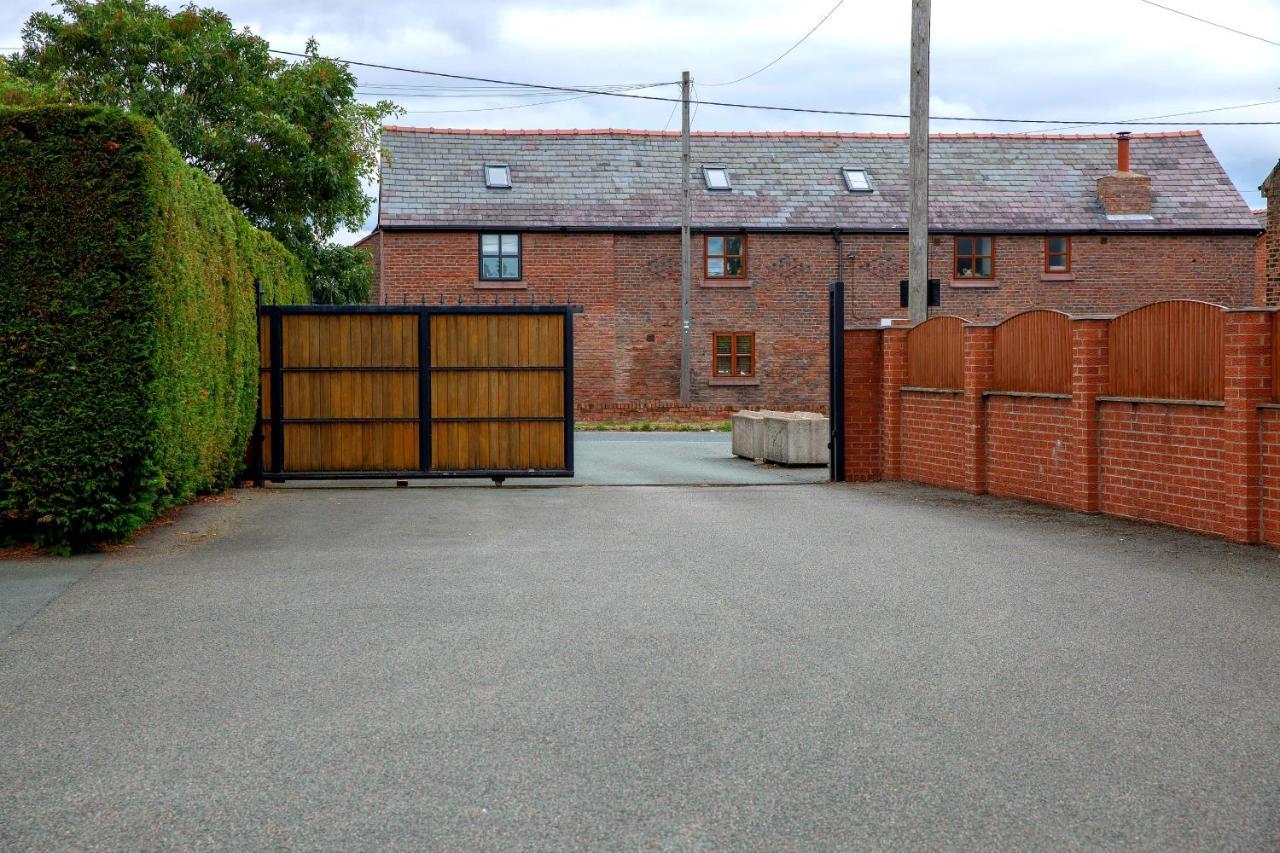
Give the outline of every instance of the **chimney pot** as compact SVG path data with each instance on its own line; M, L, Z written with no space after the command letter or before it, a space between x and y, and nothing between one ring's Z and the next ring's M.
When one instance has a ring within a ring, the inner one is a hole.
M1117 146L1117 171L1122 173L1130 171L1130 132L1126 131L1116 132Z

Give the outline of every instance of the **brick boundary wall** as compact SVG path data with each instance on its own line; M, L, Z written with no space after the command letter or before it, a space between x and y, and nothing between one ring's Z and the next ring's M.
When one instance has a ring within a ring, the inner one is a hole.
M1273 373L1273 347L1280 343L1275 308L1223 309L1221 339L1222 400L1124 398L1108 396L1112 360L1108 351L1111 317L1070 317L1070 394L992 390L992 324L966 323L963 329L964 388L922 389L907 386L907 327L846 329L845 449L847 481L906 480L1169 525L1241 542L1280 545L1280 392Z

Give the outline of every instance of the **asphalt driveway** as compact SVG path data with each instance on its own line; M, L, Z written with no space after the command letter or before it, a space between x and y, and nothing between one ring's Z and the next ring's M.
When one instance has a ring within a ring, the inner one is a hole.
M0 847L605 848L1009 848L1280 849L1280 558L1274 553L1151 528L902 485L722 488L282 489L240 493L238 503L197 507L120 553L0 566L0 596L48 569L71 584L0 641Z

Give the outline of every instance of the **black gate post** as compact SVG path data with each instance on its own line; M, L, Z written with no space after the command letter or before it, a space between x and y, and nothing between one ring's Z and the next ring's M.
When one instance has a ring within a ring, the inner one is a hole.
M282 473L285 469L284 412L282 318L281 312L277 309L268 309L270 336L270 355L271 359L270 382L272 406L271 411L272 437L272 468L274 473Z
M574 468L574 388L574 363L573 321L574 309L572 305L566 305L564 316L563 347L563 379L564 433L563 469L572 472Z
M829 285L828 291L829 313L829 450L830 454L829 469L830 481L842 483L845 479L844 427L845 397L844 365L845 286L842 280Z
M255 425L252 438L253 480L256 488L264 488L263 461L263 435L262 424L263 418L262 395L261 342L262 344L261 326L263 293L260 281L255 276L255 327L259 366L255 379L257 383L257 404Z
M420 306L418 310L418 372L419 386L418 390L419 404L419 468L425 474L431 470L432 462L432 426L431 413L432 409L431 388L432 381L430 328L431 310L425 306Z

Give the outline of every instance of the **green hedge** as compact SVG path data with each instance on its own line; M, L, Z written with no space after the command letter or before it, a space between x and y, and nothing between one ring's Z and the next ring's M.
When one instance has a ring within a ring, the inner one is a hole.
M260 279L268 301L301 301L306 292L300 263L272 237L252 227L205 174L187 164L163 134L148 121L108 108L59 106L0 110L0 427L0 511L5 537L71 547L124 538L165 508L230 484L242 461L256 413L257 354L253 281Z

